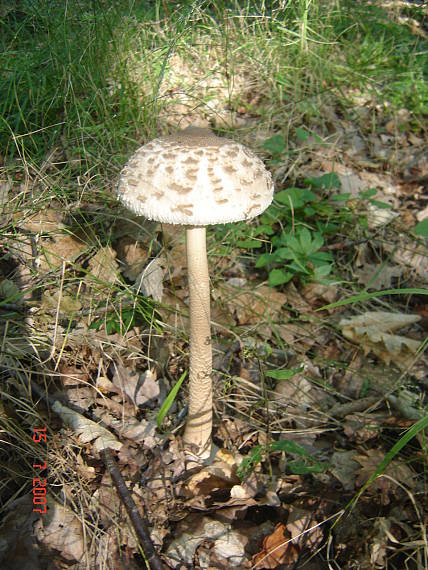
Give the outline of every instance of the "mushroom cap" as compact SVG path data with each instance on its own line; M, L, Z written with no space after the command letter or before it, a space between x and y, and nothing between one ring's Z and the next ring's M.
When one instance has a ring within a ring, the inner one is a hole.
M237 142L216 136L209 129L189 127L175 134L154 139L137 150L122 170L118 188L118 199L130 210L151 220L167 223L197 226L225 223L253 218L263 212L273 200L273 184L271 174L266 170L262 161L251 151Z

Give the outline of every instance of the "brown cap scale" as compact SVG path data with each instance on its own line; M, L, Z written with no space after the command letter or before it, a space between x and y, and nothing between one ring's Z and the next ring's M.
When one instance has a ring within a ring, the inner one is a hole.
M155 221L186 226L187 261L188 267L190 310L190 365L189 412L184 435L184 440L187 450L202 459L209 456L211 447L212 409L210 307L209 280L206 251L205 226L250 219L262 213L271 203L273 196L273 184L271 175L265 168L263 162L251 151L242 145L231 140L218 137L207 129L190 127L173 135L156 138L136 151L122 171L118 191L119 200L134 213Z

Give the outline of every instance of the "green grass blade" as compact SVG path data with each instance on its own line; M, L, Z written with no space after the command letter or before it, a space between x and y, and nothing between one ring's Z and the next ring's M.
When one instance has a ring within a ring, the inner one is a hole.
M428 295L428 289L416 288L405 288L401 289L394 289L372 292L373 293L364 292L353 296L346 299L332 303L316 309L318 311L334 308L350 304L354 304L363 301L369 300L369 299L383 296L388 295L399 295L397 294L406 295L410 294L421 295Z
M162 405L157 416L157 424L159 428L161 425L170 408L173 403L182 384L187 375L187 371L184 371L169 393Z
M407 444L407 443L421 431L428 427L428 414L426 416L417 421L413 426L411 426L386 454L383 460L379 465L356 495L347 506L347 508L353 508L360 497L378 476L382 474L388 465L394 458Z

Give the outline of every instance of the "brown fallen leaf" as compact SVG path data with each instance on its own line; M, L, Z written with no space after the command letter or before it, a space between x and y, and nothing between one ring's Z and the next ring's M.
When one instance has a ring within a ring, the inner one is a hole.
M402 336L391 334L389 333L417 322L422 318L418 315L411 315L399 313L390 313L378 311L376 312L367 312L349 319L343 319L339 322L343 335L350 340L361 345L365 354L372 352L388 365L391 361L403 368L408 367L410 359L417 351L421 343L413 339Z
M326 285L318 283L310 283L303 288L302 293L305 299L313 308L317 308L323 305L328 303L332 303L336 301L339 293L337 285Z
M230 490L233 486L238 484L240 480L236 473L237 465L231 452L227 450L219 450L216 455L212 464L206 467L191 477L186 486L186 488L190 496L201 496L205 497L209 495L214 491L220 489L226 489Z
M62 557L69 561L79 561L83 556L85 552L85 541L81 522L75 514L66 506L59 504L51 498L48 499L48 512L36 525L35 532L38 542L42 544L45 549L52 550L60 553Z
M275 528L272 534L264 538L262 551L253 556L253 570L266 569L275 569L282 565L289 565L293 564L297 561L299 554L299 548L291 541L291 534L283 523L278 523Z
M63 208L60 204L57 203L52 206L33 213L29 213L24 210L16 210L13 217L15 222L18 227L30 232L39 233L41 232L46 233L56 231L64 228L63 219L64 219Z
M115 436L102 426L69 408L56 401L51 408L60 416L62 420L67 426L71 427L82 443L93 442L94 449L99 451L107 447L118 450L120 449L122 445Z
M286 528L290 533L294 545L307 548L312 551L316 550L323 539L323 533L317 522L310 511L293 506L290 511L287 521Z
M215 297L218 302L225 304L229 313L233 315L237 323L241 325L260 324L261 320L270 318L275 321L279 320L279 316L282 305L287 301L286 295L267 286L261 286L253 290L244 289L231 285L225 284L216 290Z
M38 270L42 273L48 272L60 268L64 262L68 263L72 262L82 253L87 249L87 245L73 236L66 234L61 234L51 238L42 238L38 244L39 256L39 265Z
M231 529L230 525L214 520L206 516L203 517L191 515L179 523L175 529L174 538L168 547L166 554L167 558L171 560L173 567L177 567L177 563L184 563L194 568L193 560L196 550L204 541L209 540L214 541L228 534Z
M356 482L357 487L363 486L371 476L383 460L385 455L381 449L368 449L362 454L355 454L352 459L358 462L361 467L357 475ZM388 505L391 501L391 496L401 489L390 479L381 475L373 481L366 491L369 496L374 496L379 495L379 499L382 505ZM415 476L411 469L406 464L393 460L384 469L383 473L400 483L411 489L415 487Z
M39 560L39 556L35 546L35 538L33 534L33 529L37 520L44 516L33 512L33 496L27 493L26 495L12 501L3 513L3 519L0 528L0 567L4 570L14 570L18 569L33 570L42 570L44 565Z
M331 458L331 466L330 470L334 477L339 480L343 487L347 491L353 491L355 488L355 480L357 472L360 468L360 464L354 460L356 452L352 450L347 451L340 451L334 452Z
M359 444L378 438L380 428L379 425L379 421L363 414L350 414L345 417L345 422L343 425L344 433L351 441L355 441Z
M88 264L88 273L85 280L106 283L114 283L119 280L119 266L116 260L116 253L110 246L106 246L99 249L95 255L90 260Z
M156 301L161 302L163 298L163 282L166 271L165 272L166 261L165 259L158 257L148 263L147 265L137 277L135 281L135 287L146 297L150 296Z
M403 267L397 266L384 266L381 264L367 264L354 271L359 283L369 287L369 289L379 290L391 288L393 279L401 277L404 271Z
M127 236L123 236L118 242L115 247L117 254L117 259L121 262L122 266L121 270L124 276L134 283L138 276L143 270L147 262L147 258L148 250L143 244Z
M112 380L113 383L121 392L126 394L135 405L140 406L154 401L159 397L160 389L155 372L149 369L141 373L120 363L115 363L115 368Z
M426 254L426 244L421 244L415 247L415 243L405 236L400 236L399 240L399 244L395 243L388 244L387 241L384 245L385 251L391 254L393 261L399 265L405 265L410 267L416 275L425 285L428 280L428 257Z

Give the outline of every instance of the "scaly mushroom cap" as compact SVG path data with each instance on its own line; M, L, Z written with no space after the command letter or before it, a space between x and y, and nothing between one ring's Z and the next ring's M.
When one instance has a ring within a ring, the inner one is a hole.
M218 137L206 128L189 127L184 130L170 136L160 137L146 144L136 151L122 171L118 189L118 197L123 204L132 211L149 219L166 223L199 226L224 223L253 218L263 212L271 203L273 196L273 184L271 174L266 170L262 161L252 152L241 144L228 139Z

